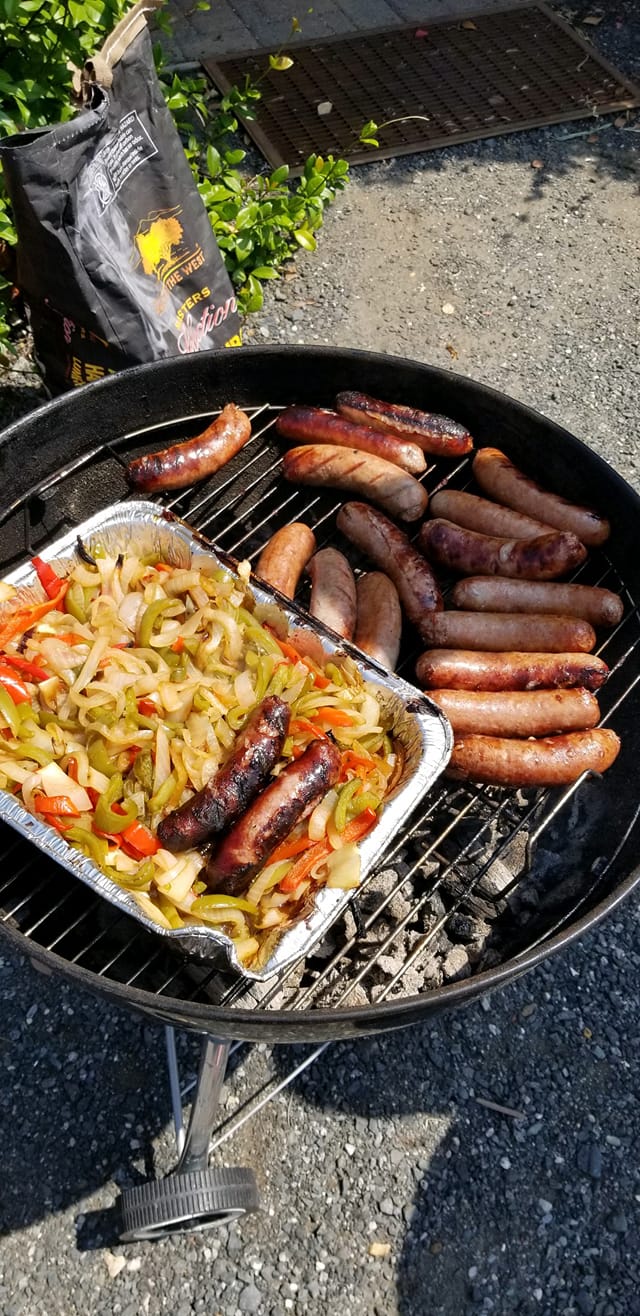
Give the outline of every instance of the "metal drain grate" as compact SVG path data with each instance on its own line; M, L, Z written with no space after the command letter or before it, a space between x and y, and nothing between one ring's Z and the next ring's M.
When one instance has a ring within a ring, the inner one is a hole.
M640 105L640 88L624 77L543 3L488 12L464 19L417 24L292 47L293 66L285 73L271 70L267 51L203 61L203 68L223 93L246 77L260 78L262 95L255 120L244 123L247 131L273 168L285 163L298 173L310 152L343 156L353 163L415 152ZM424 117L391 124L380 133L380 148L363 148L357 140L362 126L371 119L380 124L407 116ZM319 106L331 108L319 114Z

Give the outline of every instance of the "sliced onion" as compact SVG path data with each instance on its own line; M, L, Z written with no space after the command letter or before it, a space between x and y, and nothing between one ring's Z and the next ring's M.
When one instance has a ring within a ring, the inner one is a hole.
M153 794L155 795L171 773L171 763L169 741L167 734L163 727L159 725L156 735L156 753L154 775Z
M91 811L92 807L90 798L86 790L61 769L57 763L51 762L39 771L40 787L47 797L51 797L63 795L68 797L80 813Z
M255 702L255 692L249 671L245 670L236 677L234 683L234 688L236 699L241 708L250 708Z
M338 800L338 793L334 790L330 790L313 810L309 818L308 827L308 835L312 841L318 841L324 837L327 829L327 825Z
M356 888L360 884L361 864L361 857L356 845L348 843L332 853L326 861L328 875L325 885L329 888L336 888L347 890Z
M131 593L125 595L118 609L118 614L122 622L131 633L135 635L137 623L141 614L145 609L145 603L143 593Z

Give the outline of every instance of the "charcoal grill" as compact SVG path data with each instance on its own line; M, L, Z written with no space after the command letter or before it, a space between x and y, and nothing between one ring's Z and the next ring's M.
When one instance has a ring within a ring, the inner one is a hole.
M610 467L569 433L522 405L482 385L424 365L362 352L278 347L199 355L139 367L55 401L10 427L1 439L0 566L5 571L105 505L128 497L125 463L133 455L196 434L229 399L248 409L254 433L247 447L217 476L193 489L160 496L162 501L230 554L253 561L274 530L293 520L306 520L320 543L345 547L357 570L361 566L335 529L339 499L329 491L295 488L280 479L280 449L272 431L279 409L292 402L331 405L337 391L352 388L451 415L468 426L479 444L496 442L519 464L574 500L593 503L612 520L613 534L604 552L592 552L576 579L622 591L626 616L599 649L613 672L601 695L602 720L622 734L622 752L606 778L590 773L565 790L523 793L440 782L384 858L385 885L374 875L353 900L353 915L337 927L328 946L263 987L243 984L173 955L151 934L107 905L5 828L2 837L5 860L0 886L0 926L12 944L38 964L167 1026L170 1081L177 1127L181 1126L181 1103L172 1029L183 1028L203 1035L201 1070L186 1138L179 1136L180 1162L168 1179L130 1190L124 1198L125 1237L154 1237L174 1229L202 1227L256 1207L255 1183L250 1170L209 1170L207 1163L210 1133L231 1040L319 1043L302 1065L312 1062L330 1041L409 1025L470 1001L526 972L592 927L631 893L640 878L636 862L640 815L635 775L640 734L640 561L636 549L640 499ZM471 483L470 461L433 463L424 477L431 492L445 483L463 489ZM398 671L411 681L418 648L407 634ZM468 944L474 919L485 929L482 942L451 958L446 947Z

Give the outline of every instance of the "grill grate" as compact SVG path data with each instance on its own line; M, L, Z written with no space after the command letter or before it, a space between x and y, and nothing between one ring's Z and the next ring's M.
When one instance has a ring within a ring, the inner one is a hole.
M624 77L543 3L481 13L463 20L444 20L292 46L293 65L285 74L271 69L267 50L202 62L214 84L224 93L248 77L261 83L261 100L254 118L243 125L273 167L285 164L298 173L311 152L344 157L353 163L419 151L631 107L640 103L640 89ZM370 120L384 125L379 149L363 147L358 141L362 126ZM330 104L330 112L319 114L318 106Z
M512 792L440 782L385 858L383 870L397 875L381 890L378 869L355 895L351 914L333 933L329 950L285 971L274 983L246 985L176 956L130 919L116 911L5 828L5 877L0 887L0 918L35 943L108 981L144 989L158 998L270 1011L285 1007L303 1012L415 994L415 971L429 987L425 961L461 915L483 919L492 929L490 941L469 971L500 962L550 936L591 902L638 820L639 807L627 801L621 817L605 823L611 808L596 776L558 792ZM331 493L292 487L279 480L280 449L271 431L279 410L266 404L248 409L255 432L243 452L206 485L156 500L190 522L228 553L254 561L271 533L291 520L305 520L313 529L319 545L341 542L334 523L340 504ZM36 551L53 535L76 525L107 502L130 497L124 467L134 452L169 443L200 430L214 412L111 440L38 484L8 509L1 524L8 563ZM604 721L620 728L639 692L640 621L636 606L606 555L594 552L574 578L626 592L628 606L621 624L607 636L599 650L613 670L601 697ZM579 881L548 879L543 924L525 904L526 921L521 925L522 895L531 885L528 873L538 845L556 831L563 838L572 827L572 858L579 872ZM423 477L431 491L448 483L464 489L470 482L469 458L456 466L436 461ZM603 855L593 856L584 840L585 872L580 872L582 822L588 817L590 836L601 819ZM404 644L399 672L411 681L418 649ZM489 879L502 864L499 890Z

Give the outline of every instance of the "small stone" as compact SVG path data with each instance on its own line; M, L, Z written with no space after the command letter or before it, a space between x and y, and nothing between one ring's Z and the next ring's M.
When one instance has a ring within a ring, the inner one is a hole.
M537 1010L537 1006L534 1002L526 1003L521 1012L521 1017L526 1019L532 1016Z
M500 1159L499 1163L501 1168L507 1170L511 1169L511 1163L510 1159L506 1156L505 1156Z
M104 1254L104 1261L111 1279L115 1279L124 1268L126 1264L126 1258L121 1255L115 1255L107 1250Z
M438 1240L434 1240L430 1245L430 1253L433 1255L439 1255L442 1253L444 1246L442 1242Z
M543 1215L548 1215L552 1213L553 1209L553 1205L548 1200L544 1199L538 1199L538 1208Z
M578 1152L577 1159L578 1168L584 1173L597 1180L601 1178L602 1172L602 1157L600 1149L597 1144L589 1142L584 1142L580 1147Z
M394 1205L390 1198L385 1198L380 1204L380 1211L384 1214L388 1216L394 1215L395 1211Z
M354 1155L356 1149L355 1145L351 1143L347 1143L345 1146L345 1151L350 1157Z
M141 1270L142 1264L142 1257L137 1257L130 1260L127 1264L127 1270L130 1272L137 1272Z
M241 1292L238 1299L238 1307L241 1312L245 1313L254 1314L259 1311L262 1301L262 1295L254 1284L248 1284Z
M470 975L471 968L467 951L463 946L458 945L453 947L448 953L443 964L443 974L445 979L450 981L465 978Z
M575 1301L581 1316L593 1316L595 1309L596 1301L594 1297L581 1288L576 1295Z
M369 1245L368 1251L370 1256L377 1258L383 1258L389 1255L391 1251L391 1244L387 1242L376 1241L372 1241Z
M611 1231L616 1233L625 1234L628 1232L628 1222L624 1212L616 1212L611 1218L608 1226Z
M455 314L455 308L453 304L449 302L445 302L441 308L442 313L449 316Z
M259 332L262 337L267 338L270 336L270 328L266 325L259 325Z
M390 1158L392 1165L397 1166L403 1162L404 1158L404 1153L399 1148L393 1148L390 1154Z

